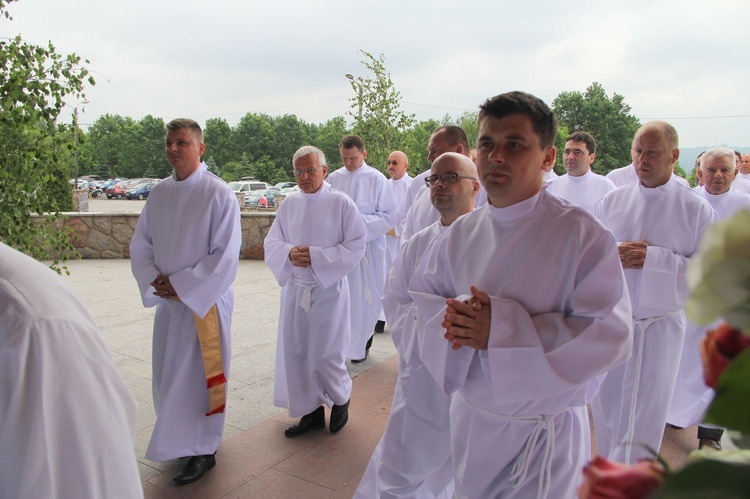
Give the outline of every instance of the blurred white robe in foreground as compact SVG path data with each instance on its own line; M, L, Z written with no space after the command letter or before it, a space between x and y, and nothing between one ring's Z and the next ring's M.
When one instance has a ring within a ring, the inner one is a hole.
M138 412L134 399L113 361L96 323L68 285L50 269L35 260L0 243L0 497L18 499L142 498L143 491L134 451Z

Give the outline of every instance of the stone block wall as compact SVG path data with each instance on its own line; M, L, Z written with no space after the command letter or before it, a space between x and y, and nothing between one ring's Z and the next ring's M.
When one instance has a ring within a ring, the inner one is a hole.
M56 223L58 228L63 227L72 229L77 235L74 246L81 254L84 259L106 259L129 258L129 245L140 215L139 213L65 213ZM242 244L240 252L240 259L264 259L263 242L275 218L275 212L250 213L243 212L241 216ZM35 216L39 223L43 222L44 216Z

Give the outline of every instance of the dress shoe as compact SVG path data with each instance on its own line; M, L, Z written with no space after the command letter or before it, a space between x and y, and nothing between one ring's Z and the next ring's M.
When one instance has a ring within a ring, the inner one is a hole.
M363 358L359 359L351 359L351 361L354 365L355 364L364 362L367 358L369 354L369 350L368 348L365 352L365 356Z
M286 437L292 437L304 434L309 431L321 429L325 427L325 414L323 406L320 406L314 411L302 417L298 423L290 426L283 432Z
M709 448L718 451L722 451L722 446L720 441L713 438L701 438L699 441L699 449Z
M348 401L342 405L333 405L331 410L330 421L330 429L331 433L336 433L340 431L347 424L348 420L348 409L350 401Z
M209 455L200 455L190 457L182 469L173 479L178 484L182 485L194 482L200 479L207 471L215 466L216 462L214 453Z
M375 333L384 333L385 329L385 321L379 320L376 323L374 330Z

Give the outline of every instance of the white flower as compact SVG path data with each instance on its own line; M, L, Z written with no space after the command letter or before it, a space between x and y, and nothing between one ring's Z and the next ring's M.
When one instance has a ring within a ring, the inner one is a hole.
M732 326L750 330L750 211L740 211L730 219L716 223L709 228L703 238L700 252L691 261L687 270L687 279L691 292L686 304L686 313L689 320L697 324L709 324L719 318L723 318Z

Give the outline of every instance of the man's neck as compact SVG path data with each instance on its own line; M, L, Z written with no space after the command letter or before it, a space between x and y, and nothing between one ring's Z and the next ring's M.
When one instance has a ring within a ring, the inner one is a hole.
M178 181L182 181L186 179L196 171L200 167L200 163L193 166L188 168L184 168L174 169L175 175Z

